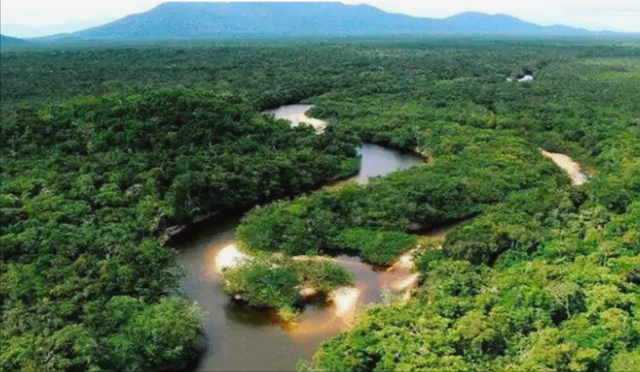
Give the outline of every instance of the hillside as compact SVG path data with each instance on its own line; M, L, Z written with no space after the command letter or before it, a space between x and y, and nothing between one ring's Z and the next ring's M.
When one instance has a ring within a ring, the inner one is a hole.
M522 21L513 17L502 15L493 16L480 13L465 13L441 20L437 19L418 18L404 15L388 13L367 5L350 6L335 2L329 3L288 3L284 2L272 3L205 3L173 2L162 4L148 12L132 15L105 25L78 32L77 36L96 39L144 39L197 38L239 36L307 36L412 34L441 33L478 33L520 35L571 34L582 33L587 31L569 28L544 27Z
M5 48L5 47L18 46L27 44L27 42L21 39L7 36L3 35L0 35L0 47Z

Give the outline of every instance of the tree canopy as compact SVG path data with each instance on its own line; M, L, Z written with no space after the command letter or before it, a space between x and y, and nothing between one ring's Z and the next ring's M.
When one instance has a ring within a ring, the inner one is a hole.
M640 48L634 40L540 39L378 39L374 38L292 43L200 44L6 52L0 54L1 147L0 152L0 304L2 312L0 369L10 371L150 371L181 368L195 352L203 314L193 303L176 292L182 271L175 263L175 250L159 240L168 227L192 223L209 214L251 209L236 234L243 248L261 254L284 253L274 273L269 259L237 275L234 284L259 306L286 307L299 301L297 289L311 278L323 278L320 290L349 282L340 268L293 265L287 256L328 254L346 248L372 264L387 265L419 242L409 226L432 227L459 221L440 248L430 245L418 253L416 269L423 279L410 303L374 306L362 313L354 328L323 344L309 363L299 363L300 370L335 371L394 370L631 371L640 364ZM417 153L425 158L425 164L372 180L367 186L351 185L313 192L328 181L346 177L358 171L356 147L362 140ZM321 136L308 126L293 127L262 112L278 105L303 101L315 104L311 114L330 123ZM540 149L570 155L589 176L589 183L573 187L568 176L541 153ZM509 83L505 79L530 69L536 77L530 84ZM267 297L258 290L266 278L276 284Z
M195 353L195 342L200 333L201 321L199 308L175 292L182 272L175 264L175 250L160 243L159 236L172 225L190 223L208 213L224 213L313 189L331 179L347 176L358 169L353 137L330 132L319 136L308 126L291 128L289 124L258 113L238 97L214 95L200 91L181 89L150 89L79 99L45 107L19 109L14 120L3 121L0 206L2 227L0 242L2 257L2 369L36 371L85 370L152 370L182 364Z

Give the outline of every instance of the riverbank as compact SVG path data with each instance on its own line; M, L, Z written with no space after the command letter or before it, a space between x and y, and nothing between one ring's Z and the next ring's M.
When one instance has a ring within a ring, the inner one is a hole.
M188 227L168 242L179 250L177 261L188 271L181 283L181 292L189 298L195 300L206 313L204 331L208 341L208 348L203 352L197 369L201 371L254 370L294 370L297 359L308 358L322 341L333 337L351 325L358 310L368 303L383 303L385 291L390 290L390 282L399 283L406 273L402 271L387 272L383 269L365 264L357 257L339 256L332 259L354 276L353 285L337 289L324 296L310 298L304 312L293 322L283 322L274 311L249 307L231 298L222 291L221 267L245 256L234 249L235 233L241 216L229 216L229 221L218 215L206 221L200 222L197 227ZM424 161L420 158L375 145L365 144L360 150L363 165L352 181L385 175L397 170L409 168Z

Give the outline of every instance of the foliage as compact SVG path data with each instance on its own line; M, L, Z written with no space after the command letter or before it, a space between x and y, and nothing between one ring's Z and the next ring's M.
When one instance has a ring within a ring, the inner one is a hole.
M416 244L416 237L400 232L379 232L362 229L348 229L343 231L338 238L338 247L346 249L352 249L359 250L359 253L363 260L378 265L389 265L402 253Z
M366 186L348 185L335 192L320 192L288 202L279 202L269 206L258 208L246 217L238 231L238 238L248 247L255 250L280 251L290 254L328 252L336 248L356 249L362 252L362 257L374 263L389 264L411 243L403 234L413 222L428 227L468 218L481 212L483 207L504 201L515 191L528 189L544 184L551 188L566 187L567 180L560 171L539 155L537 151L520 139L503 134L500 148L495 145L495 135L491 137L488 130L459 128L458 133L442 137L441 141L467 141L470 147L453 156L448 149L438 150L435 164L395 173L387 177L374 180ZM371 239L354 236L363 235L363 229L371 231ZM388 245L384 240L395 240L399 245Z
M249 250L314 255L348 247L373 262L389 263L411 243L407 231L412 223L430 227L473 217L448 234L441 251L430 251L417 259L423 285L407 306L371 307L353 329L324 344L306 370L492 370L623 371L637 369L640 309L640 94L638 77L640 49L634 40L406 39L401 38L287 43L203 44L7 52L0 54L0 99L2 104L0 222L2 329L0 367L4 370L156 370L183 361L191 351L199 321L195 307L174 295L180 274L175 266L173 250L160 244L157 238L167 226L191 222L208 213L265 204L245 217L237 236ZM367 186L349 185L271 204L267 202L314 190L327 180L345 177L356 169L355 145L361 140L423 154L430 164L372 180ZM263 266L244 275L256 303L285 307L297 302L300 269L268 270ZM303 99L314 103L313 115L331 122L324 135L316 135L309 127L294 128L257 112ZM585 168L591 180L581 187L572 187L567 176L539 152L539 148L568 154ZM536 79L530 84L507 83L504 78L521 72L532 67ZM338 270L312 269L316 278L346 279ZM262 279L276 285L259 288Z
M236 267L224 269L224 290L231 295L238 296L252 306L265 307L278 309L282 313L287 313L294 317L304 305L304 298L300 292L304 289L313 290L314 293L327 293L333 289L350 284L353 276L339 265L330 261L310 259L298 260L285 257L272 256L268 257L256 257L249 260Z
M337 247L361 248L361 258L377 234L405 234L410 223L433 226L478 215L449 233L441 251L430 251L417 260L424 281L417 298L405 307L375 307L367 311L356 329L324 344L310 364L299 365L304 370L548 370L570 371L613 370L634 360L631 351L638 347L638 290L638 218L640 146L636 119L640 114L633 102L640 99L633 68L617 76L607 72L615 64L577 57L571 60L547 61L537 73L534 85L509 85L481 73L477 78L438 79L414 77L411 85L401 86L381 77L380 89L367 90L372 84L336 89L316 99L314 115L336 119L336 130L358 135L362 140L419 152L431 158L431 164L377 179L365 187L353 185L262 208L247 215L237 235L248 246L258 250L328 252ZM539 148L567 153L589 166L592 179L587 185L575 188L558 168L539 154ZM386 264L398 256L400 249L389 255L382 245L372 249L372 253L385 255ZM423 328L424 320L434 320L435 324ZM554 103L561 96L564 106Z
M219 96L199 91L180 89L152 89L72 100L59 105L21 109L14 120L3 120L0 138L2 145L0 204L2 272L2 350L2 370L154 370L184 363L192 354L200 329L200 318L194 305L175 296L181 272L174 262L175 250L159 243L159 234L172 225L189 223L211 213L234 210L313 189L328 180L348 176L355 158L354 139L331 131L319 136L307 126L296 128L256 112L237 96Z

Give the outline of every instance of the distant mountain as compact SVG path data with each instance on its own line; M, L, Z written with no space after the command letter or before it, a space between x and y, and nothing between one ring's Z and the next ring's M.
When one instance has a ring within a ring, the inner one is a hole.
M21 39L7 36L3 35L0 35L0 48L10 47L15 46L20 46L25 45L28 43L27 42Z
M148 12L130 16L103 26L79 32L78 35L91 38L172 38L250 35L280 36L289 35L356 35L363 34L408 33L437 31L437 27L431 21L403 15L389 14L367 5L349 6L338 3L287 3L283 2L271 3L184 3L173 2L162 4Z
M526 22L506 15L489 15L471 12L444 19L417 18L405 15L387 13L367 5L350 6L335 2L309 3L264 2L244 3L168 2L144 13L132 15L108 24L75 33L78 37L96 39L157 39L180 38L207 38L237 36L310 36L355 35L422 34L432 33L467 34L473 33L514 35L583 34L589 31L560 26L545 27Z
M496 33L519 34L535 34L544 33L543 27L531 23L525 22L516 18L506 15L487 15L482 13L472 12L466 12L442 20L443 25L446 25L450 31L464 33Z
M104 19L106 20L90 21L71 21L60 24L41 26L33 26L17 24L4 24L1 26L2 34L20 38L36 38L49 36L59 34L71 33L83 30L91 27L95 27L113 21L113 19Z
M485 33L519 35L573 35L590 34L589 30L559 25L547 26L542 26L520 20L520 19L504 14L491 15L475 12L465 12L442 20L442 23L446 25L451 32L460 33Z
M616 32L608 31L590 32L589 30L581 28L574 28L566 26L560 25L554 25L550 26L544 27L546 34L553 35L575 35L596 34L601 36L608 35L620 35Z

